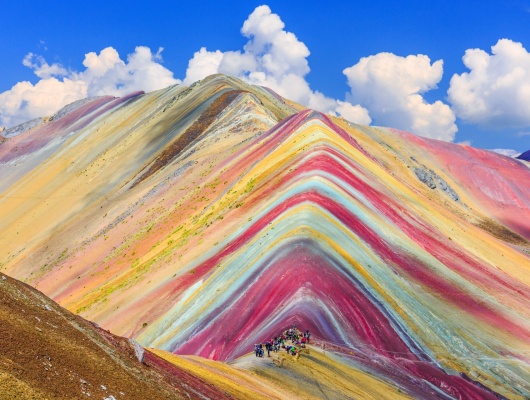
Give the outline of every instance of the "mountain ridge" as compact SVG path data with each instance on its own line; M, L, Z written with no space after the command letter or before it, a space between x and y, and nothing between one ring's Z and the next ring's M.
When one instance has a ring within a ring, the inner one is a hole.
M464 375L500 394L524 396L530 392L524 365L530 341L528 286L530 223L520 217L530 212L530 189L520 183L529 181L530 171L525 162L468 147L422 138L388 128L364 127L297 106L265 89L248 85L233 78L216 75L188 87L173 87L125 99L98 99L75 110L82 115L48 135L63 138L44 158L37 144L20 134L0 144L0 163L8 175L0 197L0 230L17 233L0 239L6 254L0 261L1 270L34 285L67 308L123 336L133 337L144 345L180 353L230 361L248 352L260 337L269 337L286 325L306 326L318 337L351 349L366 368L375 368L383 380L393 382L393 369L408 377L409 391L415 378L433 385L452 396L487 397L480 387L465 380ZM12 155L17 143L29 143L24 157ZM371 358L387 363L378 370ZM507 363L505 353L517 360Z

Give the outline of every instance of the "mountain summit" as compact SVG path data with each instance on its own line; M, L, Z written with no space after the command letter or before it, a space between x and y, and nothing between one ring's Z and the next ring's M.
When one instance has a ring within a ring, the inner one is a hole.
M253 350L253 345L293 325L311 331L317 342L342 354L344 363L396 386L412 397L455 398L530 397L530 191L528 163L479 149L423 138L389 128L360 126L304 108L262 87L251 86L231 77L216 74L190 86L175 86L151 93L135 93L123 98L104 97L86 100L52 118L6 137L0 145L0 249L0 271L37 288L66 308L119 335L133 338L143 345L182 354L191 354L229 362Z

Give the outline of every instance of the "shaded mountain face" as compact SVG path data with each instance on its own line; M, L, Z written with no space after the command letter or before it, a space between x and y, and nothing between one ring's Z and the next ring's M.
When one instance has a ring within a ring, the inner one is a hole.
M252 345L294 324L352 357L358 367L417 396L482 398L530 396L530 218L530 170L525 162L478 149L422 138L391 129L359 126L303 108L263 88L246 85L237 79L216 75L188 87L177 86L147 94L136 93L122 99L105 97L86 102L49 122L4 140L0 146L0 232L0 269L38 288L68 309L119 335L135 338L141 344L181 354L192 354L228 362L252 350Z
M530 150L527 151L519 155L517 158L522 160L529 161L530 161Z
M212 399L227 398L224 393L193 375L167 362L130 340L118 337L65 310L38 291L18 281L0 274L0 398L5 399L71 399L75 398L120 399Z

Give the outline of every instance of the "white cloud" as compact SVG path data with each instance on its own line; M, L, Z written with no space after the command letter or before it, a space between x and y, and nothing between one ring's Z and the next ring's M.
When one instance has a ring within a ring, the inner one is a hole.
M375 55L363 58L356 64L343 71L347 78L351 91L349 98L351 102L360 104L368 109L371 116L375 118L377 124L391 126L423 136L449 141L453 140L457 129L455 122L455 116L450 107L440 101L436 101L432 104L425 101L422 94L435 88L443 74L443 61L439 60L431 64L429 57L422 55L410 55L406 57L402 57L389 53L380 53Z
M491 149L489 150L499 154L514 158L520 155L521 153L515 150L511 149Z
M222 73L238 77L252 84L267 86L287 98L323 112L341 116L361 124L369 124L371 120L367 110L360 106L327 97L318 91L313 91L305 79L310 70L307 59L310 53L305 44L297 39L293 33L284 30L285 25L277 14L273 14L268 6L264 5L256 8L244 23L241 32L248 40L242 51L209 51L202 47L189 62L184 83L188 84L214 73Z
M36 55L32 53L28 53L24 58L22 62L24 66L31 68L38 77L46 79L52 76L63 76L67 74L67 71L63 67L56 63L49 65L43 57Z
M19 82L9 90L0 94L0 124L9 127L17 125L31 119L52 114L61 108L65 105L77 100L87 97L87 90L85 82L64 78L61 81L54 77L39 80L35 85L27 81Z
M530 126L530 54L520 43L505 39L500 39L491 49L491 55L480 49L467 49L462 60L470 72L453 75L448 92L449 99L458 117L468 122L487 128L522 128Z
M347 120L354 122L356 121L364 121L368 120L370 122L364 123L364 124L368 124L371 122L371 118L369 116L367 109L359 105L353 105L349 102L337 100L337 107L335 108L336 114L341 116ZM362 124L362 122L357 122Z
M207 51L203 46L199 51L195 53L193 58L189 61L185 79L184 79L183 83L187 85L202 79L209 75L218 73L220 64L223 58L223 53L218 50L214 52Z
M163 88L181 82L173 77L173 73L160 64L162 47L154 55L148 47L138 46L135 51L127 56L127 63L121 60L116 50L111 47L102 50L99 55L93 52L87 54L83 63L87 70L75 75L87 83L89 96L109 95L122 96L135 91L151 91Z
M17 83L10 89L0 94L0 125L10 127L31 119L52 114L68 103L87 97L101 95L110 95L121 96L137 90L150 91L181 82L173 78L173 73L161 65L161 48L154 55L149 48L139 46L127 58L127 63L121 60L116 50L111 47L102 50L99 55L93 52L86 54L83 64L86 69L80 72L67 70L57 63L49 65L43 57L29 53L23 60L23 65L31 68L40 80L36 84L26 81Z

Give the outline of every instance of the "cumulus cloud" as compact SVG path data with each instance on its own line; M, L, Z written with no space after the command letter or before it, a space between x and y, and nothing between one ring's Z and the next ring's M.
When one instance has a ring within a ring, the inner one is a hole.
M126 62L122 60L116 50L111 47L103 49L99 55L93 52L86 54L83 64L86 69L80 72L68 70L59 64L48 64L43 57L30 53L22 61L23 65L31 69L40 80L33 84L27 81L19 82L10 89L0 94L0 125L10 127L31 119L52 114L68 103L91 96L106 95L121 96L137 90L150 91L159 89L181 81L173 78L173 73L161 65L161 48L154 55L148 47L138 46L134 52L128 55Z
M93 52L86 54L83 64L87 69L75 76L87 83L89 96L109 95L122 96L134 91L142 90L147 92L163 88L181 82L173 77L173 73L160 64L162 60L161 53L163 49L161 47L154 55L148 47L138 46L133 53L127 56L127 62L122 61L117 51L111 47L102 50L99 55Z
M32 53L28 53L24 58L22 62L25 67L31 68L38 77L46 79L52 76L62 76L67 74L67 70L60 65L56 63L49 65L43 57L36 55Z
M424 97L425 93L436 88L443 75L443 60L431 62L427 55L412 55L402 57L389 53L381 53L360 59L357 63L343 71L351 90L343 100L331 98L311 88L306 78L310 70L308 62L309 48L292 33L286 30L284 22L264 4L256 8L243 23L241 34L248 39L242 49L233 51L210 51L203 47L190 58L183 83L190 84L217 72L238 77L250 83L269 87L285 97L311 108L363 124L370 124L373 117L376 124L391 126L424 136L453 142L457 129L455 122L456 116L469 123L488 128L510 128L519 130L516 136L527 136L530 125L530 53L519 43L506 39L499 40L491 49L491 54L479 49L468 49L462 59L469 72L453 75L447 97L452 108L440 100L429 103ZM151 91L182 82L173 77L173 73L162 65L162 47L155 54L147 47L139 46L123 60L115 49L110 47L86 54L80 71L70 70L58 63L49 63L41 56L29 52L21 63L32 70L38 79L36 83L20 82L0 95L0 124L9 127L33 118L51 114L66 104L85 97L104 95L122 96L136 90Z
M457 130L454 114L449 106L440 101L429 103L423 98L422 94L435 88L443 74L443 61L439 60L431 64L429 57L425 55L410 55L406 57L402 57L389 53L381 53L363 58L356 64L344 70L351 92L348 99L353 103L357 103L367 108L377 124L391 126L423 136L448 141L453 141Z
M64 78L60 80L54 77L39 80L35 85L27 81L19 82L9 90L0 94L0 125L10 127L38 117L50 115L61 108L65 105L77 100L87 97L87 90L85 82Z
M530 126L530 54L521 43L515 42L508 39L500 39L491 49L491 55L480 49L467 49L462 60L470 72L453 75L448 92L448 97L458 117L468 122L487 128L521 128Z
M309 48L292 33L285 30L285 23L265 5L256 8L243 23L241 33L248 39L242 50L230 51L210 51L203 47L189 61L184 83L190 84L211 74L222 73L238 77L250 83L269 87L285 97L317 110L345 118L359 124L371 124L371 115L377 119L377 123L392 126L426 136L453 141L456 130L455 117L449 106L439 101L430 104L425 101L422 94L436 87L443 74L443 61L437 61L431 64L429 58L424 55L399 57L389 53L382 53L361 59L358 63L344 70L351 92L344 100L333 99L311 88L305 77L310 71L308 62ZM115 49L109 47L98 53L92 52L85 55L83 71L71 71L56 63L50 64L42 57L31 53L24 58L23 64L32 69L40 80L35 84L23 81L0 95L0 125L12 126L25 120L52 113L69 102L89 96L108 95L121 96L136 90L150 91L181 82L173 77L173 73L161 65L161 48L154 55L148 47L139 47L123 61Z
M193 58L189 61L185 79L184 79L183 83L187 85L202 79L208 76L219 72L219 66L223 58L223 53L218 50L214 52L207 51L206 47L202 47L199 51L195 53Z
M335 115L339 115L354 122L362 124L368 124L372 121L367 110L361 106L330 98L317 91L313 91L305 78L310 70L307 59L310 53L306 45L302 42L292 33L285 30L285 25L278 15L271 12L268 6L264 5L256 8L244 23L241 32L248 40L242 50L222 52L218 50L209 52L205 47L200 49L189 62L184 83L188 84L214 73L222 73L238 77L252 84L267 86L285 97L317 110Z

